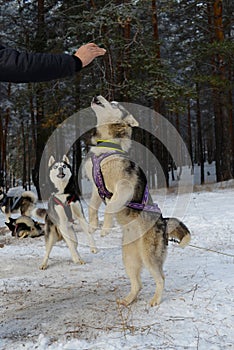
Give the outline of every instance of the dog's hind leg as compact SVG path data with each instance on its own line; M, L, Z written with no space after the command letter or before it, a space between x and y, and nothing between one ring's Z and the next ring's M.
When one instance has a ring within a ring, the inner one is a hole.
M101 204L102 200L100 197L96 188L96 186L93 186L92 194L89 205L89 232L92 233L98 228L98 210Z
M85 234L87 235L89 243L89 246L92 253L96 253L97 251L96 245L93 237L89 230L88 224L84 216L81 206L79 202L74 202L76 203L71 203L72 214L74 219L78 218L80 225Z
M153 277L155 281L156 285L156 288L155 293L153 297L150 302L151 307L152 306L159 305L161 300L164 287L164 281L165 279L162 267L163 263L161 260L151 256L147 256L147 259L144 259L144 262L143 262L145 266Z
M125 267L126 272L130 279L131 285L131 290L129 294L124 298L117 301L120 304L127 306L133 302L137 297L142 287L142 285L140 275L142 267L142 263L137 246L136 242L133 243L125 245L123 245L123 260Z
M77 243L77 238L75 233L71 227L66 227L68 228L61 227L60 230L65 241L71 253L72 259L74 263L79 264L85 264L85 263L80 256L77 250L78 242Z
M41 270L45 270L46 269L48 265L48 261L50 253L53 247L58 240L59 240L58 235L56 231L55 227L48 227L47 225L46 230L46 237L45 235L46 241L46 253L41 266L40 267Z
M68 220L64 210L62 206L57 206L55 209L59 217L59 221L60 221L58 225L59 230L69 249L71 253L72 259L74 263L84 264L85 263L81 258L77 250L77 248L78 244L76 235L72 227L72 225Z

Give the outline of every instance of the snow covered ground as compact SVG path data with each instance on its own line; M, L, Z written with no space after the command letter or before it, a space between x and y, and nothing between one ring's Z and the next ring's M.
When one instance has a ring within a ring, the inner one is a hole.
M165 267L166 283L162 302L159 306L151 308L148 303L154 292L155 285L150 275L145 271L142 276L143 288L137 301L128 308L118 306L116 300L128 292L130 284L123 267L121 255L121 233L117 225L109 236L101 238L98 232L94 235L99 249L97 255L90 253L84 234L78 233L80 255L87 261L85 265L74 265L71 261L69 250L63 242L56 245L52 252L48 270L44 271L38 269L43 257L45 249L43 237L32 239L28 238L21 240L11 237L9 233L0 228L0 255L1 259L0 278L0 349L72 350L93 349L97 350L138 349L165 349L169 350L192 349L202 350L233 349L234 330L233 305L234 287L233 282L234 270L233 266L234 226L234 188L220 189L215 187L211 190L192 193L185 213L181 218L191 231L192 237L191 246L182 249L170 243ZM173 193L167 195L163 210L164 217L169 215L173 206L184 199L182 194L179 198ZM4 217L0 213L0 227L4 225Z

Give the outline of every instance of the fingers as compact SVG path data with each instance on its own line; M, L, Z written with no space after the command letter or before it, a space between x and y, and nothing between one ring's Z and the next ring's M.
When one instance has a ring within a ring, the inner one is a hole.
M94 43L89 43L80 47L75 54L78 58L79 57L82 62L82 66L84 67L86 66L93 61L94 58L104 55L106 52L107 51L103 48L100 48L99 46Z
M93 43L89 43L85 45L84 44L84 48L85 48L90 51L97 56L95 56L95 57L104 55L106 52L107 51L103 48L101 48L97 45Z

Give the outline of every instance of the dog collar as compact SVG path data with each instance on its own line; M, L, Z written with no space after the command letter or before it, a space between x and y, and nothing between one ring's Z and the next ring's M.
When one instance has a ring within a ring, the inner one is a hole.
M123 151L120 145L119 144L109 140L97 140L97 147L102 148L108 148L113 150L117 150L121 152L125 153L124 149Z

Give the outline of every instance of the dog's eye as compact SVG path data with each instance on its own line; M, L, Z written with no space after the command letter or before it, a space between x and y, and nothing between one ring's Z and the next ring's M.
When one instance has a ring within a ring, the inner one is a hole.
M68 167L64 164L63 167L64 168Z
M53 168L56 169L58 168L58 165L54 165Z

